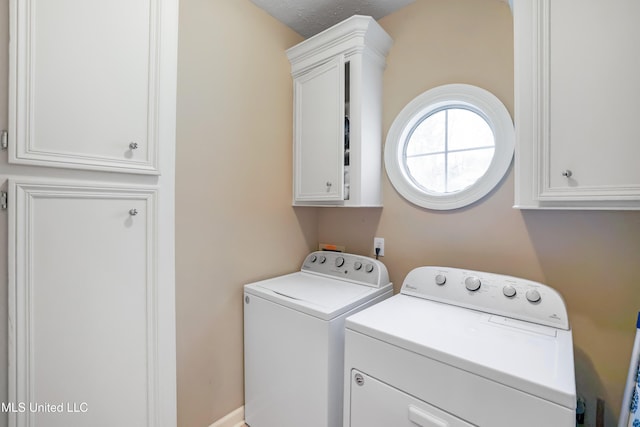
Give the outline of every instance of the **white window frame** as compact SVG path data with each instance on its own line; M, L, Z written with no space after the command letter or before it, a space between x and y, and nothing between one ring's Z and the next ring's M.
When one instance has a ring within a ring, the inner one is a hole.
M513 159L515 140L514 126L510 114L502 102L493 94L476 86L464 84L449 84L430 89L414 99L399 113L388 132L384 155L386 172L394 188L408 201L424 208L439 210L451 210L467 206L481 199L494 189L504 177ZM414 183L407 170L404 156L406 143L416 125L430 115L438 111L452 108L464 108L476 113L486 120L494 135L495 141L495 150L493 159L486 173L474 184L460 191L451 193L440 193L427 191Z

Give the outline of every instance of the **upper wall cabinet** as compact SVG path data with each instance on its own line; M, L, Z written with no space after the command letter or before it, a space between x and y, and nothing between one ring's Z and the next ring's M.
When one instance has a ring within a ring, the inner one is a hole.
M9 162L21 164L147 174L158 174L158 127L160 64L159 52L161 28L160 9L164 0L11 0L10 93Z
M381 155L382 77L386 62L385 58L392 44L391 37L370 17L356 15L289 49L287 55L290 61L294 83L294 205L329 206L381 206Z
M636 54L640 41L640 3L636 0L515 0L514 4L516 127L516 208L603 209L640 209L640 83L640 55Z

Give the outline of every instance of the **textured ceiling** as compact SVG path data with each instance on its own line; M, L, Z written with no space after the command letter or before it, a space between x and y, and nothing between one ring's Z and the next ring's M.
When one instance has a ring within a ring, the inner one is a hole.
M266 11L275 18L306 38L314 35L356 14L361 15L368 15L377 20L413 2L415 0L250 0L255 4Z

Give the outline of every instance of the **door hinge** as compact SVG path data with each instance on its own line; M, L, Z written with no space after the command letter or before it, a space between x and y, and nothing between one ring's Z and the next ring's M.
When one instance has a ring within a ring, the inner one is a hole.
M3 130L1 131L0 132L0 149L5 150L8 148L8 131L4 130Z
M6 210L8 205L8 193L4 191L1 191L0 194L0 209L2 210Z

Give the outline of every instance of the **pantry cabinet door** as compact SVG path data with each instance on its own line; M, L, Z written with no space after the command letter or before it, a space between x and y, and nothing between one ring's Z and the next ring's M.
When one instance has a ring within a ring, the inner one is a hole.
M162 298L157 288L156 193L154 189L130 187L126 188L94 187L84 184L62 185L12 181L10 185L9 213L9 401L17 405L9 416L9 427L95 427L130 426L147 427L165 425L162 416L164 409L157 402L161 392L159 361L161 353L172 349L161 347L163 331L158 329L159 319L158 301Z
M165 0L10 0L11 33L10 52L10 128L9 137L10 163L148 174L158 174L158 113L161 109L158 93L160 56L161 8Z

